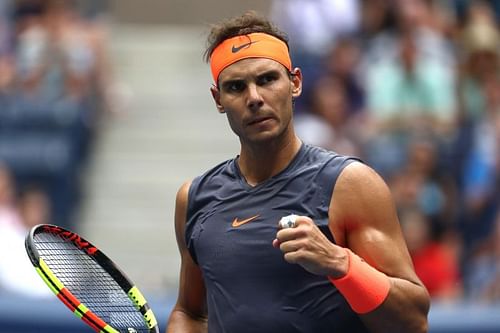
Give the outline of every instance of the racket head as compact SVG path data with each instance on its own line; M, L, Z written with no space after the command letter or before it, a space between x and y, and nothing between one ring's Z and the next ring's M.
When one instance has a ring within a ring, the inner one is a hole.
M26 237L25 246L29 259L42 279L58 298L77 316L97 332L114 333L158 333L159 329L156 319L146 300L140 291L116 264L94 245L76 233L55 225L47 224L42 224L33 227Z

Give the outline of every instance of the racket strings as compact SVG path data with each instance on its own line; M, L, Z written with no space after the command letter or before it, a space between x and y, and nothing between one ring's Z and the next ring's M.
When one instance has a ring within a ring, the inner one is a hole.
M142 315L135 307L133 303L128 297L126 293L107 271L82 250L78 248L73 244L54 234L42 233L34 236L34 241L41 257L53 273L72 294L91 311L116 329L125 332L129 332L128 328L133 327L138 332L149 332L149 329L145 323Z

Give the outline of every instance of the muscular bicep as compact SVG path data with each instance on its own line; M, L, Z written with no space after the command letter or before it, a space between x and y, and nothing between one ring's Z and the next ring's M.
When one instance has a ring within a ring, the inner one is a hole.
M346 167L337 180L333 193L329 211L330 217L330 228L341 246L348 247L374 267L392 277L401 278L416 283L420 283L414 272L413 266L402 234L392 196L386 184L378 174L367 166L359 162L355 162Z
M206 308L205 287L201 272L198 266L193 260L186 245L185 238L185 230L189 188L191 183L187 181L179 190L176 198L175 221L175 229L177 242L181 258L181 263L179 281L179 290L177 302L175 306L175 310L183 312L190 317L199 319L206 316Z

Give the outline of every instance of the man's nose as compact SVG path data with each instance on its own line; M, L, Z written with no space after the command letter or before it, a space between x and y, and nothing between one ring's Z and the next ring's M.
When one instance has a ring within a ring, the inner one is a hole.
M255 84L251 84L248 86L248 90L247 105L251 110L256 110L263 106L264 103L261 95L259 91L259 87Z

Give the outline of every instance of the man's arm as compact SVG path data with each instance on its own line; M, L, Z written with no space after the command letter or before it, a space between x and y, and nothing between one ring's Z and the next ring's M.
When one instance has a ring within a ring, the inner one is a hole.
M334 232L339 229L343 230L343 238L338 240L341 245L349 248L373 267L387 275L391 286L387 297L380 307L360 317L373 332L427 332L427 315L429 308L429 297L425 288L416 275L401 231L394 203L390 191L382 178L366 165L359 163L353 163L345 169L339 178L333 194L330 209L330 225Z
M176 197L175 222L176 237L181 257L181 262L179 286L178 298L169 318L166 333L173 333L178 332L187 333L196 333L207 332L207 321L206 308L205 287L200 269L194 262L187 248L184 236L185 230L188 196L190 182L186 182L179 190Z
M331 243L314 224L312 220L306 217L298 217L296 228L280 230L277 235L280 248L285 254L285 261L299 264L312 273L338 279L346 276L350 263L349 256L344 248L348 248L374 268L386 275L389 282L389 292L381 304L367 313L360 314L360 318L372 332L392 332L418 333L427 332L427 315L429 308L429 295L416 275L402 235L393 201L388 187L378 174L365 165L355 162L346 167L338 178L332 197L329 210L329 225L337 244Z

